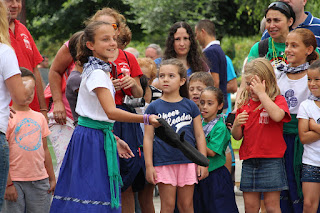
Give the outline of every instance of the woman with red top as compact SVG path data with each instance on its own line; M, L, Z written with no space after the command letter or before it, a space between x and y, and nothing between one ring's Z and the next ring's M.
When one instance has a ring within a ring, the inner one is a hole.
M232 130L232 136L237 140L243 139L239 154L243 161L240 188L243 192L245 207L246 212L259 212L261 193L264 195L264 202L267 212L281 212L280 207L280 192L288 188L283 158L286 148L286 144L283 138L283 123L291 120L289 111L286 100L280 93L276 80L272 65L267 59L259 58L248 63L245 67L244 76L247 87L242 91L238 105L237 115Z

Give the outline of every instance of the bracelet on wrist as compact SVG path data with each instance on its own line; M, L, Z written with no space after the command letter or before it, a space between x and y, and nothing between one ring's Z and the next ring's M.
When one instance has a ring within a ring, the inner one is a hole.
M5 187L7 188L14 185L12 182L11 184L9 184Z
M46 109L40 109L40 111L44 111L48 112L48 110Z
M150 114L144 114L143 117L144 125L150 125L149 120Z

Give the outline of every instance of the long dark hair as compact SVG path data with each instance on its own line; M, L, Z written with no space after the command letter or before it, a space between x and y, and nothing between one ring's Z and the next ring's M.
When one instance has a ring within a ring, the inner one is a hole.
M173 24L169 30L169 33L166 42L166 46L164 54L164 59L177 58L177 54L174 49L174 34L176 33L179 28L185 28L189 36L190 44L190 49L187 56L187 61L191 68L193 73L195 72L204 71L203 60L202 54L200 50L200 48L195 38L195 36L191 27L185 22L178 22L174 24Z

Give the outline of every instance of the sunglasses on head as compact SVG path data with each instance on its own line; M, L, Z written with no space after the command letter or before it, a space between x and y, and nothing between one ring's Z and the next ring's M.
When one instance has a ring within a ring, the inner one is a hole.
M115 31L116 30L118 29L118 24L117 23L113 23L111 24Z
M268 7L268 9L272 7L274 7L284 10L287 14L291 16L291 11L287 4L286 4L283 2L277 1L279 2L272 2Z

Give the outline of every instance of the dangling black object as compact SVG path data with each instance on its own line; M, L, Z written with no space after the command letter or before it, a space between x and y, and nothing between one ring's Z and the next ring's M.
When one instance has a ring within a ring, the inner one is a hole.
M180 135L174 131L170 125L162 118L158 118L160 119L157 119L161 125L160 127L156 128L155 129L155 135L168 144L175 148L177 148L182 151L182 152L187 158L193 162L198 165L207 167L209 164L209 160L194 147L188 142L184 139L185 132L183 131Z

